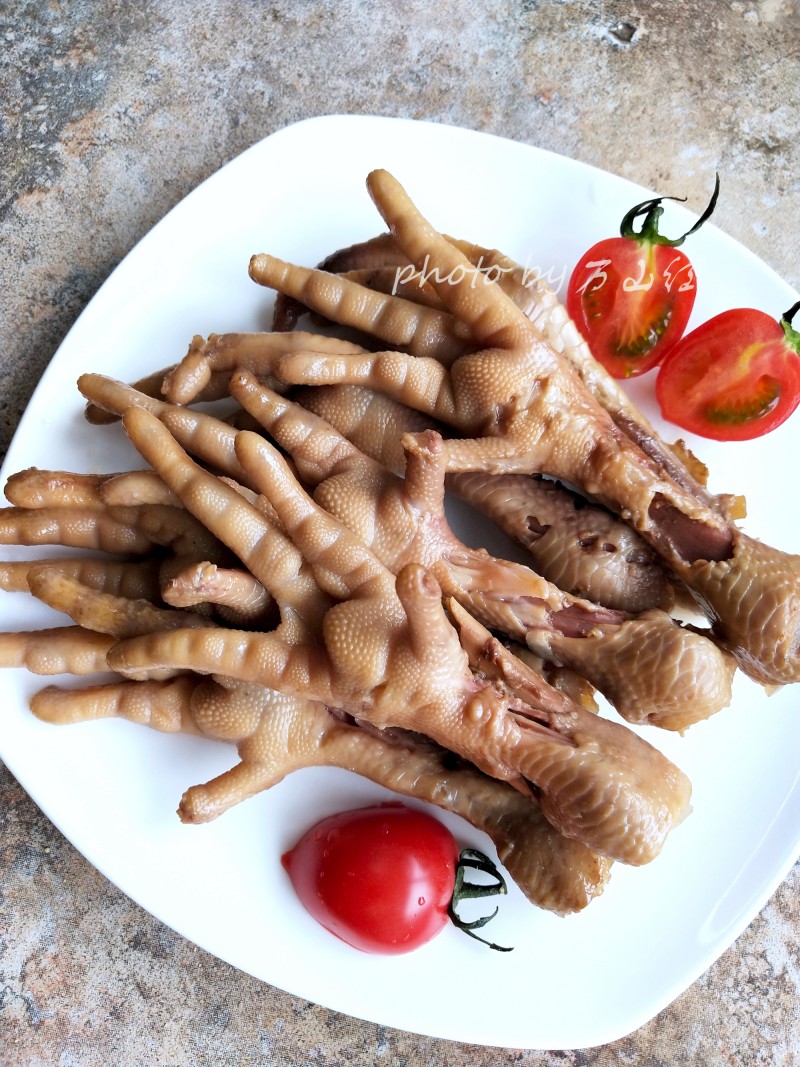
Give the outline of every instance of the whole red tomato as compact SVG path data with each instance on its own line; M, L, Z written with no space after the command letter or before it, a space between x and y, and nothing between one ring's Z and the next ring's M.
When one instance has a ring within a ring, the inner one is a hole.
M656 380L656 395L665 418L700 436L723 441L748 440L762 435L781 425L797 407L800 399L800 334L791 327L792 318L800 308L799 301L778 321L759 310L742 308L727 311L709 320L686 336L667 355Z
M704 213L687 233L676 239L668 239L657 231L664 201L673 197L660 197L635 206L622 220L619 237L606 239L592 246L579 260L571 276L567 293L567 308L595 357L615 378L628 378L642 374L657 365L683 334L692 311L696 292L696 280L690 261L678 247L709 218L715 207L719 191L719 180L717 176L714 193ZM640 231L634 230L635 220L644 216Z
M332 815L313 826L281 860L302 903L320 924L347 943L365 952L393 954L409 952L434 938L450 919L467 932L484 925L488 918L465 924L454 914L456 899L505 891L505 883L489 859L469 849L460 854L454 838L444 825L425 812L390 803ZM463 865L476 867L494 875L499 884L474 886L463 881Z

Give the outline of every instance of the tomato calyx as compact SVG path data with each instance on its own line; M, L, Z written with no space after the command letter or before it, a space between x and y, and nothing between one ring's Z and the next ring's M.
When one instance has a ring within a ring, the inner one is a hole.
M786 343L797 353L800 355L800 331L796 330L792 325L792 321L794 317L800 309L800 301L798 301L782 315L779 321L779 324L783 331Z
M484 854L475 849L465 848L460 853L456 871L454 888L448 910L448 915L451 921L458 929L496 951L507 952L514 948L501 946L478 935L475 931L484 927L497 915L499 908L495 907L494 911L487 915L472 921L466 921L458 915L456 909L462 900L482 898L508 893L506 883L495 864ZM465 876L468 869L475 869L488 875L494 880L490 883L478 883L467 881Z
M633 240L642 245L660 245L670 247L677 247L683 244L686 238L698 230L711 216L716 206L720 190L720 180L717 172L713 194L705 210L692 227L681 236L672 240L659 232L658 225L664 211L663 202L667 200L685 203L686 197L664 196L647 200L633 207L624 217L620 226L620 237ZM643 220L639 230L634 229L634 223L643 215Z

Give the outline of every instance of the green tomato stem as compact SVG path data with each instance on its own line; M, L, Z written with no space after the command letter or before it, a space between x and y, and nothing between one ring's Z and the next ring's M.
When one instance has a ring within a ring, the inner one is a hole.
M462 900L507 894L506 882L495 864L486 856L477 850L468 848L461 851L457 866L453 891L447 914L458 929L496 951L506 952L511 951L512 947L503 947L478 936L474 931L483 927L495 917L499 909L497 908L490 914L469 922L458 916L456 909ZM491 883L485 884L466 881L465 873L469 868L481 871L495 880Z
M792 327L792 320L794 316L800 309L800 301L798 301L781 316L780 323L783 330L786 343L797 353L800 354L800 332Z
M631 239L643 244L676 247L682 244L688 236L697 231L708 219L714 211L720 191L719 173L716 174L714 192L705 210L693 226L680 237L675 239L670 239L659 233L658 224L664 210L661 204L666 200L685 202L686 198L672 197L668 196L651 199L634 206L624 217L620 226L620 233L623 238ZM634 229L635 220L644 216L641 227L638 231Z

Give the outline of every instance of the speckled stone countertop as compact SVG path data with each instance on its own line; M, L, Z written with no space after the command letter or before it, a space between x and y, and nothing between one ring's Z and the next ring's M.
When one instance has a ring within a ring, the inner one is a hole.
M195 185L253 142L293 121L323 113L368 113L442 121L508 136L583 160L661 190L687 192L693 205L704 202L716 168L724 174L725 194L715 221L797 287L800 282L800 8L796 1L638 3L633 0L508 0L387 3L218 0L212 3L103 0L0 3L2 306L0 445L5 449L32 389L70 325L109 272L144 233ZM555 1053L491 1050L432 1040L352 1020L258 983L192 946L135 906L94 870L46 820L6 770L0 768L0 1059L2 1067L275 1064L495 1065L499 1063L629 1065L784 1065L800 1063L800 916L798 867L735 945L666 1011L635 1034L600 1049Z

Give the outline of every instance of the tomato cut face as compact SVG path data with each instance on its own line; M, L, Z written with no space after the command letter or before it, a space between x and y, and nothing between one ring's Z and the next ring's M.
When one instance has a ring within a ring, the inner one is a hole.
M439 821L426 813L393 803L336 814L314 825L281 860L301 901L322 926L352 946L366 952L394 954L409 952L434 938L448 922L448 911L454 887L459 855L455 839Z
M580 259L571 276L567 293L567 308L596 359L616 378L627 378L640 375L656 366L683 335L693 307L696 290L694 271L686 255L676 248L620 237L598 242Z
M750 440L777 428L792 414L800 401L800 359L790 338L792 332L767 314L754 309L735 309L716 316L685 337L669 354L660 369L656 383L656 395L664 417L695 434L720 441Z

